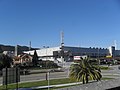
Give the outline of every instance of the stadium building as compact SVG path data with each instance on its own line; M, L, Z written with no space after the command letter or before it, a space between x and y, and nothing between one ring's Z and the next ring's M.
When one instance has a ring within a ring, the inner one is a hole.
M115 50L115 46L112 46L108 48L97 48L93 47L92 49L92 47L86 48L82 47L78 47L62 46L63 47L59 46L58 47L54 47L50 48L51 47L44 48L37 50L36 50L38 57L39 55L39 60L50 60L55 62L59 62L70 61L74 60L74 56L82 56L87 55L87 57L94 58L103 58L108 56L111 57L116 57L120 56L120 50ZM27 51L23 53L27 53L31 55L35 54L34 53L34 50L32 51Z

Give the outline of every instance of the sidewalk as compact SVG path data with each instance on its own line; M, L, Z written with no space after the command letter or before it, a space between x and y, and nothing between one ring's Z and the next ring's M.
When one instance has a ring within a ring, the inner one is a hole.
M59 87L68 86L75 85L82 84L82 82L75 82L77 83L72 83L62 84L54 85L44 86L32 87L32 89L42 89L46 88L50 87L48 88Z
M32 89L44 89L50 87L48 88L53 88L56 87L54 88L59 87L69 86L65 88L61 88L57 90L105 90L118 87L119 89L120 90L120 79L113 79L111 80L103 80L96 82L98 81L91 81L87 84L82 84L82 82L70 83L64 84L54 85L44 86L32 87ZM79 85L77 86L71 86L73 85Z
M84 84L76 86L68 87L60 89L57 90L119 90L120 90L120 79L113 79L111 80L104 80L96 82L88 83L89 84ZM113 88L114 88L115 89L113 89Z

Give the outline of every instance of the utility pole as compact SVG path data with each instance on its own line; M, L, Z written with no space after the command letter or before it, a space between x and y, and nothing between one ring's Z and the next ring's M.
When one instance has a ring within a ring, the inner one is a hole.
M29 43L29 52L31 49L31 40Z
M18 45L16 45L15 48L15 56L19 55L18 54Z

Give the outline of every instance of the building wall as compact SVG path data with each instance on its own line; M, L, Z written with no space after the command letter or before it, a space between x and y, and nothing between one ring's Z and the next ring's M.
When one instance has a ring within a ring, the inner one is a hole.
M117 56L119 56L120 58L120 50L115 50L116 57Z
M115 51L116 53L115 49L115 47L114 46L110 46L109 49L109 53L111 56L115 56ZM116 54L116 55L117 55L118 54Z
M73 56L75 56L88 55L90 57L104 57L108 55L109 55L110 51L109 49L105 48L91 48L77 47L64 46L63 48L64 54L63 56L65 60L68 60L73 58ZM61 54L62 56L61 49L60 47L54 47L52 48L45 48L38 50L36 50L37 53L39 57L43 60L52 60L52 61L56 60L60 61L61 59ZM30 54L29 53L32 55L34 54L34 51L30 51L26 52L26 53ZM117 54L116 51L112 51L112 55L114 53L116 53L117 55L118 51L117 50ZM57 53L54 55L55 50ZM119 53L120 55L120 52Z
M51 48L45 48L38 50L36 50L39 57L46 56L53 56L53 51L60 51L60 47L55 47Z
M71 51L74 56L77 55L82 55L95 56L106 56L109 52L109 50L107 49L102 48L104 49L101 48L90 48L76 47L64 47L64 50L69 51Z

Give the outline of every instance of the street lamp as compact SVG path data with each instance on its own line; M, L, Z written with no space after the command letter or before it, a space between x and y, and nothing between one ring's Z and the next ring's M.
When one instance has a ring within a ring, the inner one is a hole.
M48 90L49 90L49 88L50 82L49 84L50 78L50 73L49 70L47 74L49 75L47 75L48 77L47 76L48 80Z
M98 49L98 63L100 66L100 58L99 57L100 57L99 53L100 55L99 47Z
M49 48L49 46L43 46L44 49L46 49L45 54L46 60L47 62L47 48ZM46 66L46 68L47 68L47 67Z
M46 49L45 56L46 58L45 67L47 70L47 48L49 48L49 46L44 46L42 47ZM46 72L46 81L48 77L48 76Z
M61 51L61 56L62 68L64 65L64 46L62 46L60 47Z

